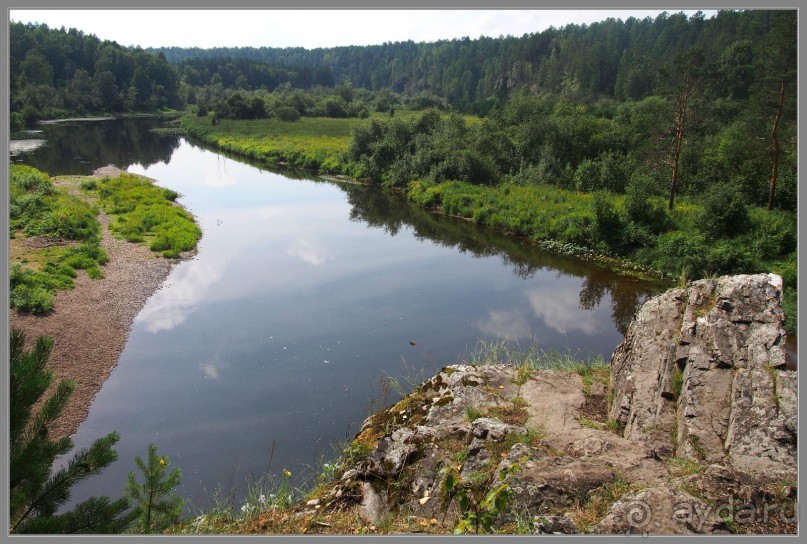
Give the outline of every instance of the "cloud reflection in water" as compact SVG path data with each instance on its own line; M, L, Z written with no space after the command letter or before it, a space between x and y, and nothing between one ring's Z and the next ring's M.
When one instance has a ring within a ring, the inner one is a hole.
M147 331L153 333L172 330L185 321L186 317L205 296L210 287L222 278L226 259L211 257L203 261L197 260L183 263L176 268L166 281L167 286L154 294L134 320L134 324L144 324Z
M286 252L290 256L295 257L312 266L320 266L329 260L330 257L327 249L308 240L301 238L296 241Z
M529 301L536 316L540 318L547 326L562 334L572 330L579 330L589 335L595 334L603 331L606 323L593 311L584 311L578 306L579 296L579 289L574 286L554 286L530 289L526 291L526 296Z

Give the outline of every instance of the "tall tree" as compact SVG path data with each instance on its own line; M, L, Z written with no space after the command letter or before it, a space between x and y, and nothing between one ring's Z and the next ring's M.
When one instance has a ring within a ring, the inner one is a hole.
M775 112L773 116L771 132L772 152L772 170L769 190L768 209L772 210L774 206L777 180L779 172L780 150L779 132L790 90L795 82L796 76L797 12L793 10L787 10L774 13L770 30L766 35L766 41L763 56L765 80L768 87L776 89Z
M663 94L668 97L671 105L672 127L672 141L669 159L667 163L671 170L671 179L668 208L672 211L674 204L674 198L679 177L679 166L682 150L687 132L695 122L694 113L704 79L704 51L696 46L674 56L670 63L661 69L661 73L663 80Z

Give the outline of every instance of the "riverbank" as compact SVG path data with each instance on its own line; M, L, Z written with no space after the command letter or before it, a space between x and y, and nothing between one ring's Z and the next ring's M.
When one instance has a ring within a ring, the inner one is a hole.
M725 200L678 196L673 211L667 211L664 199L638 193L634 195L580 192L550 185L508 182L490 185L453 181L434 182L408 181L394 186L404 192L410 201L434 212L466 219L498 231L522 236L549 250L581 258L622 274L643 278L662 278L682 281L721 274L772 272L783 276L785 288L783 295L788 334L796 335L797 298L796 213L748 206L743 229L726 226L727 234L714 239L703 230L706 223L732 220L720 218ZM380 127L386 120L306 118L291 123L275 119L251 120L224 119L213 125L211 118L187 114L179 122L189 135L213 147L275 167L306 168L316 173L361 179L366 166L350 161L352 136L357 128L374 121ZM417 123L418 112L406 112L406 123Z
M76 387L62 415L49 430L54 439L72 435L87 415L92 401L115 366L127 340L132 322L152 294L157 290L179 260L165 258L141 244L127 241L113 235L110 226L111 215L101 210L97 217L100 227L100 245L107 254L109 260L100 267L103 278L91 278L84 269L77 271L73 288L57 291L53 297L53 310L41 315L11 309L9 318L10 327L22 329L30 345L41 335L54 338L54 347L48 365L59 379L75 380ZM70 244L63 240L46 240L34 237L11 239L11 261L18 259L33 260L29 254L32 249L41 249L42 244ZM77 176L53 177L54 186L81 199L93 200L80 186L88 178ZM117 178L122 171L112 166L96 170L94 177L100 180L105 177ZM192 251L181 254L181 259L190 258Z

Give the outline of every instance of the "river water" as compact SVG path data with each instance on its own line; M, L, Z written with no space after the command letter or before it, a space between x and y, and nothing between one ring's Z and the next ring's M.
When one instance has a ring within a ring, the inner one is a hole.
M299 485L309 468L335 455L335 445L353 435L371 410L398 397L382 385L384 376L398 377L402 385L428 377L444 366L469 359L479 341L514 340L522 346L609 358L638 306L662 287L609 273L583 262L538 251L530 243L411 207L400 195L359 185L326 181L307 175L271 172L178 138L151 134L154 119L73 123L43 126L45 146L13 158L54 174L85 174L111 162L181 193L179 201L196 216L204 234L195 257L176 266L161 289L152 296L137 317L118 364L92 404L90 413L73 438L79 449L113 430L120 432L119 461L74 490L73 501L100 494L119 497L136 456L144 457L151 442L183 472L179 492L199 509L244 492L248 481L290 469Z

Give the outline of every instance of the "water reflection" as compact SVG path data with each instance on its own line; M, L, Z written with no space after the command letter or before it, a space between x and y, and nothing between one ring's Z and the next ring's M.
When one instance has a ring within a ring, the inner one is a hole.
M208 297L210 288L222 278L226 262L224 256L214 256L191 267L187 262L179 265L172 275L170 287L177 286L170 290L159 290L151 298L149 302L135 318L134 324L144 326L148 332L170 331L185 321L189 313L193 311L204 299Z
M465 221L443 217L410 205L400 194L347 184L342 186L351 205L350 220L366 223L369 227L380 228L392 236L405 226L411 227L416 237L480 257L499 256L518 278L528 280L541 270L552 271L560 278L567 276L582 278L582 286L579 291L570 285L559 291L556 286L539 291L533 290L524 293L535 314L549 326L559 332L576 329L593 335L602 329L601 318L579 310L594 311L600 304L604 295L609 295L613 322L619 332L625 334L634 314L647 299L667 287L663 282L646 282L620 276L598 268L590 263L537 250L526 239L500 234ZM505 338L525 338L528 334L523 313L515 309L503 310L491 310L489 316L476 326L481 332Z
M298 258L302 261L312 266L320 266L326 263L330 258L328 250L321 245L304 238L299 238L285 251L289 255Z
M162 126L164 121L156 118L151 119L119 119L88 122L84 121L72 121L41 125L46 144L29 153L20 154L12 158L13 162L32 165L52 175L88 175L100 166L112 164L124 169L135 163L150 165L170 162L173 151L179 147L179 138L175 136L166 136L154 134L150 129Z

